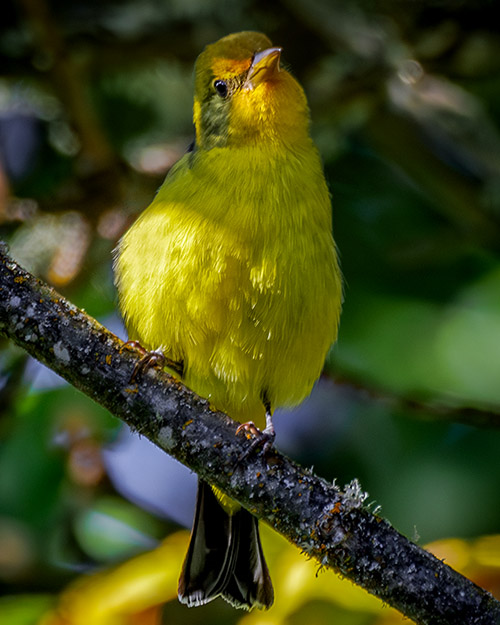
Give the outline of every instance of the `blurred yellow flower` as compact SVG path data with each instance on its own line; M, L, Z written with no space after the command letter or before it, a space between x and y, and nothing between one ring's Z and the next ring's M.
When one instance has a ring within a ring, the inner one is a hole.
M171 535L156 549L136 557L110 570L103 571L87 577L81 577L63 592L56 608L41 619L38 625L158 625L160 621L162 604L177 597L177 578L187 544L188 532L178 532Z
M177 581L188 539L188 532L181 531L171 535L156 549L136 557L114 568L85 577L81 577L63 592L54 608L39 621L40 625L161 625L162 605L177 598ZM262 539L275 584L276 602L269 611L256 610L242 615L237 625L279 625L290 622L291 618L313 601L322 601L340 610L337 625L344 623L342 615L350 612L349 625L397 625L409 622L396 611L384 605L375 597L329 570L320 570L316 561L307 559L294 546L263 524ZM426 548L451 566L500 597L500 534L467 541L460 539L446 539L429 544Z

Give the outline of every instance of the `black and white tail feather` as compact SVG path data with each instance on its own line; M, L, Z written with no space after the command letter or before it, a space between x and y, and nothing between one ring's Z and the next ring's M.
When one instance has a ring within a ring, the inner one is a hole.
M267 609L272 605L274 596L272 584L261 546L257 519L242 507L233 514L228 514L221 505L211 488L206 482L199 480L195 516L190 543L179 581L178 595L180 601L191 607L204 605L220 595L234 607L250 610L254 607Z

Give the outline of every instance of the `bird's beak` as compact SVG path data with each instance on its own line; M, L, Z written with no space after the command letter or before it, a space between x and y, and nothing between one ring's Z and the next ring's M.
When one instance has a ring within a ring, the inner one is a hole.
M246 88L251 89L255 88L258 85L273 78L280 70L280 57L282 48L278 47L274 47L266 49L255 54L246 79L245 84Z

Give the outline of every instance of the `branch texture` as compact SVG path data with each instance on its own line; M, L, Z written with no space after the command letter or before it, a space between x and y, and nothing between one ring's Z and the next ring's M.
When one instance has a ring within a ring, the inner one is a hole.
M401 535L386 521L363 506L364 495L355 482L342 491L295 464L274 449L264 462L260 454L252 454L241 467L234 463L249 443L244 437L235 437L236 424L224 414L213 411L206 400L201 399L165 372L150 370L131 386L129 382L138 354L94 320L16 264L0 246L0 334L10 339L150 440L236 500L287 538L309 556L353 581L418 623L429 625L500 625L500 604L488 593Z

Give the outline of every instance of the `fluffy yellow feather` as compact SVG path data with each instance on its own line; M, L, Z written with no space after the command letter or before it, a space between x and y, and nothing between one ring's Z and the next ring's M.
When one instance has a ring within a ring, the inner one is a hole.
M318 153L309 134L309 113L304 91L292 75L279 66L280 48L273 48L268 38L260 33L246 32L230 35L207 47L196 63L194 118L196 134L195 146L173 167L152 203L120 241L115 265L120 304L130 336L149 350L160 349L171 359L182 363L184 383L215 406L241 422L251 420L261 426L267 409L297 404L306 397L320 374L327 351L336 338L342 295L341 280L331 226L331 202ZM216 585L216 590L237 606L269 605L269 596L245 597ZM183 598L190 604L202 603L216 596L214 589L200 589Z

